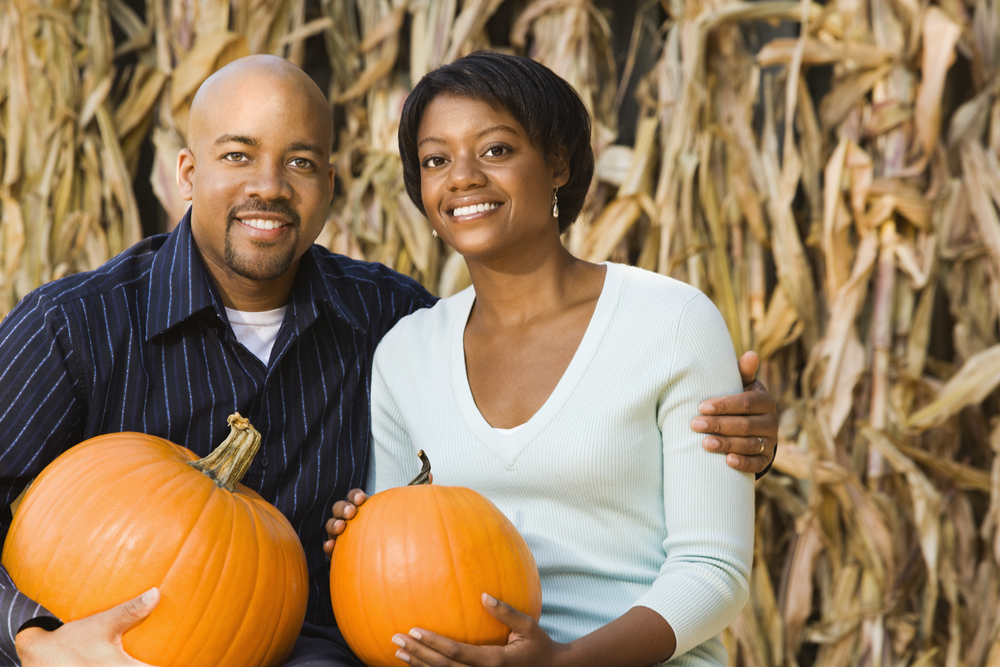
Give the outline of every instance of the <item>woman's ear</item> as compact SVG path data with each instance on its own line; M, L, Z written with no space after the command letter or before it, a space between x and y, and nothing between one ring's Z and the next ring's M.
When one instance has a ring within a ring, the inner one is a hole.
M553 183L555 187L562 187L568 182L570 175L570 169L567 157L567 151L565 147L560 147L553 152L550 160L553 177Z

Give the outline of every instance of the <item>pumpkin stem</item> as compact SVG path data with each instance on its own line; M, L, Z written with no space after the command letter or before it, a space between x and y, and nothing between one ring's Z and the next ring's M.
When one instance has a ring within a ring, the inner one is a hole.
M423 450L419 450L418 456L422 462L422 467L420 472L408 485L408 486L430 484L430 474L431 466L428 458Z
M197 461L189 462L192 466L213 479L218 486L231 492L235 491L238 484L249 467L260 446L261 436L252 426L249 421L237 412L227 417L231 431L227 438L207 456Z

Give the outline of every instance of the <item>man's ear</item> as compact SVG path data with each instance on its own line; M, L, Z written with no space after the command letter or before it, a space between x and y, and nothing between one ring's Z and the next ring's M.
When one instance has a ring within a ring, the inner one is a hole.
M331 204L334 196L335 176L335 168L331 163L328 167L329 190L330 194L330 202Z
M187 201L191 201L193 195L195 159L193 153L187 148L183 148L178 154L176 174L176 180L179 192L182 198Z

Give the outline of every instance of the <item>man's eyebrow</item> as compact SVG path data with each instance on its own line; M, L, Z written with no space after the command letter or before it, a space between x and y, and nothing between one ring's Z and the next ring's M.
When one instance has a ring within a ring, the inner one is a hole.
M486 128L476 134L474 138L479 139L491 133L498 132L505 132L517 135L520 134L516 129L510 126L500 124ZM426 137L417 143L417 147L419 147L426 143L445 143L443 139L435 136Z
M254 137L236 134L224 134L216 139L215 143L216 145L228 143L238 143L254 147L259 146L259 141Z
M326 152L317 144L306 142L294 142L288 146L288 151L295 152L301 151L310 152L320 155L322 155Z
M236 134L226 134L221 136L215 141L216 145L220 145L228 143L236 143L254 147L258 147L260 143L258 139L251 136ZM309 152L323 156L324 152L319 145L309 142L293 142L287 146L286 150L290 152Z

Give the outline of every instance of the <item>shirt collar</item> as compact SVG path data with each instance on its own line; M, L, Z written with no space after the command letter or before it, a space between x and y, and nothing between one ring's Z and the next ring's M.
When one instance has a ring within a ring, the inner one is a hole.
M222 321L228 321L221 298L198 252L191 232L190 207L173 232L169 234L153 260L150 275L149 304L147 311L147 341L205 309L213 309ZM318 317L318 309L312 304L325 303L333 314L354 328L362 329L361 325L346 306L317 264L313 247L301 259L288 304L298 332L302 331Z

